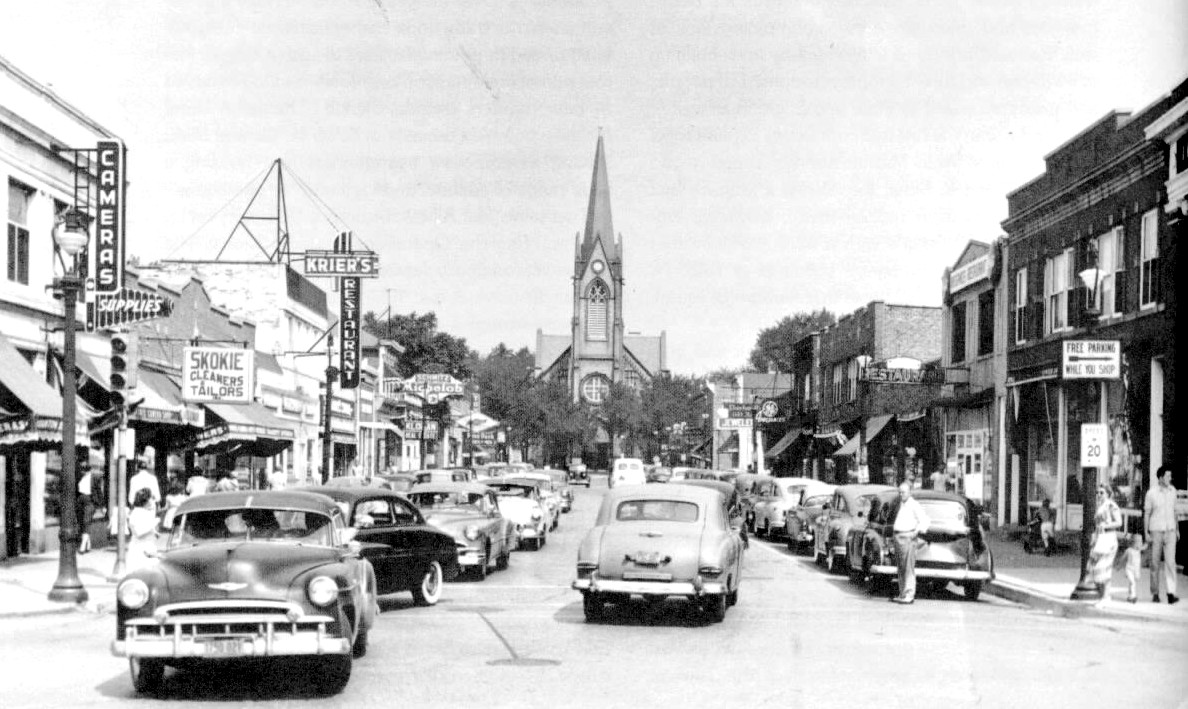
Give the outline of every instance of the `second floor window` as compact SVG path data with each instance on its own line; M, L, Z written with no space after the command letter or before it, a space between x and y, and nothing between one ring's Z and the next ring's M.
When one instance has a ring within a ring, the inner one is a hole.
M1113 317L1121 312L1124 299L1124 258L1123 228L1117 227L1097 238L1097 267L1100 271L1095 306L1099 309L1101 318Z
M1014 340L1017 344L1025 342L1027 338L1027 319L1026 310L1028 294L1027 281L1027 267L1017 269L1015 276L1015 296L1014 307L1015 311L1014 330Z
M977 324L978 340L977 355L981 356L991 354L994 348L994 320L995 298L993 290L989 290L979 295L978 302Z
M1045 334L1060 332L1069 328L1068 312L1069 292L1072 286L1072 249L1068 249L1048 259L1045 264L1044 281L1044 293L1047 307L1046 308Z
M950 310L951 328L951 362L955 364L965 361L966 355L966 329L967 305L964 301L953 305Z
M1158 217L1157 210L1153 209L1143 215L1141 224L1139 304L1141 308L1154 307L1160 296L1158 237Z
M7 260L6 274L8 280L27 285L29 281L29 240L28 217L29 205L32 195L32 190L17 182L10 180L8 186Z

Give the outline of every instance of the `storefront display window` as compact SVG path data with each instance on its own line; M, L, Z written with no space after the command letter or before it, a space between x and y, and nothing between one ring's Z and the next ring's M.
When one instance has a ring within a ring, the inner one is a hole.
M1027 450L1032 462L1028 485L1028 502L1036 507L1046 498L1058 507L1064 503L1058 485L1057 444L1057 414L1059 402L1059 392L1057 387L1040 384L1033 387L1029 395L1025 411L1031 414L1027 426L1028 445Z

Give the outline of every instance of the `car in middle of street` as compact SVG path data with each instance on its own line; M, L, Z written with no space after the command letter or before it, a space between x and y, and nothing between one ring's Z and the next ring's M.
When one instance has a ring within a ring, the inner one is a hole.
M517 540L514 524L503 515L496 497L490 487L480 483L433 482L416 484L408 494L409 500L421 510L430 524L451 535L456 545L459 566L481 580L485 578L491 568L506 569Z

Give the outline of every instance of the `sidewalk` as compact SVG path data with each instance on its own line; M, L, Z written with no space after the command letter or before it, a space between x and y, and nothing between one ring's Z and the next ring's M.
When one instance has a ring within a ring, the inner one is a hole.
M1134 605L1127 602L1127 582L1124 571L1116 570L1108 591L1108 600L1099 605L1089 602L1069 600L1080 577L1080 553L1077 535L1069 534L1060 536L1061 550L1049 558L1041 554L1028 554L1023 550L1022 539L1000 529L991 532L989 542L995 561L996 579L984 588L986 593L1064 617L1110 617L1183 623L1188 624L1188 601L1183 598L1188 592L1188 578L1181 573L1177 578L1178 594L1182 601L1174 605L1167 605L1165 597L1158 605L1151 601L1149 569L1144 565L1138 587L1138 601Z
M0 561L0 620L53 614L82 612L102 614L114 611L116 582L107 579L114 569L116 555L114 547L97 549L77 557L78 575L88 595L87 602L79 605L49 601L47 597L57 577L58 567L57 551L38 555L28 555Z

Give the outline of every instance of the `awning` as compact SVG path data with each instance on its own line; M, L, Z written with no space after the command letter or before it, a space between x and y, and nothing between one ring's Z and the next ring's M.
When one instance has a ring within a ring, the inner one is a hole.
M713 436L711 435L691 450L694 453L699 453L708 451L713 441Z
M128 399L141 402L129 413L129 424L135 427L142 425L180 426L202 428L205 423L204 411L196 405L188 405L182 401L180 387L173 379L164 373L140 368L138 372L137 386ZM98 420L93 422L90 429L92 435L116 426L118 422L118 414L113 410Z
M868 443L878 436L885 427L895 416L892 414L878 415L870 417L866 422L866 440Z
M62 445L62 395L51 386L47 382L4 336L0 333L0 391L0 407L8 399L25 408L28 412L15 412L0 416L0 448L25 447L35 449L50 449ZM86 423L95 412L81 399L76 396L75 447L88 447L90 443ZM10 396L2 395L5 390Z
M854 455L858 450L860 439L858 435L855 435L850 438L837 450L832 453L833 456L843 456Z
M255 402L237 405L216 403L204 403L208 411L218 417L223 422L207 426L195 439L191 447L202 453L221 453L239 456L271 457L290 447L295 437L289 422L280 420L266 408Z
M765 454L765 458L776 458L786 450L804 434L801 429L792 429L784 436L769 450Z
M737 453L739 450L739 436L737 431L732 431L729 436L717 450L717 453L722 454L728 454Z
M357 445L356 437L352 433L333 430L331 432L331 441L337 445Z
M403 438L403 431L397 426L388 422L372 422L363 421L359 422L360 429L361 428L380 430L392 432Z

